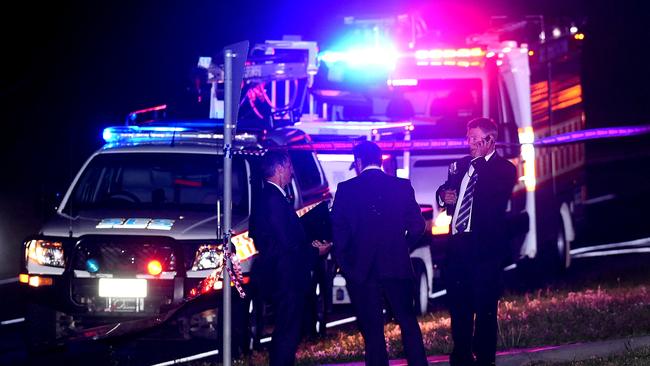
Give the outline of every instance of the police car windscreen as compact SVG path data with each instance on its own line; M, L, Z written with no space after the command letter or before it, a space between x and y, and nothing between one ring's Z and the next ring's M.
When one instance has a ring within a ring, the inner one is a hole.
M64 211L77 212L81 210L104 209L121 209L209 210L215 210L217 201L223 199L223 156L206 154L154 153L110 153L97 155L89 164L78 181ZM235 158L233 162L233 214L246 214L248 210L248 191L245 165L243 160Z

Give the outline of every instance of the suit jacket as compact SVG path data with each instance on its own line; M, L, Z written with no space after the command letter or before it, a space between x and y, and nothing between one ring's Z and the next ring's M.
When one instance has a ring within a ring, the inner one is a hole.
M278 188L269 183L265 183L263 189L255 198L250 223L250 235L253 239L259 253L253 264L252 273L253 284L260 292L265 297L277 291L302 291L306 289L310 280L310 270L318 255L318 250L309 243L302 225L292 206Z
M516 181L516 169L513 164L495 153L487 162L484 158L476 159L474 164L475 172L479 174L474 193L470 229L481 242L479 257L494 265L501 265L510 253L507 241L506 214L506 207ZM446 189L454 189L459 194L462 180L469 169L472 157L467 156L457 161L457 173L448 175L447 181L438 188L436 195L441 198L441 190ZM442 205L450 215L455 214L456 205Z
M346 279L357 282L363 282L370 278L412 278L413 271L409 255L411 248L421 236L425 227L425 223L415 198L413 188L408 180L390 176L377 169L363 171L359 176L338 184L332 211L333 239L333 253Z

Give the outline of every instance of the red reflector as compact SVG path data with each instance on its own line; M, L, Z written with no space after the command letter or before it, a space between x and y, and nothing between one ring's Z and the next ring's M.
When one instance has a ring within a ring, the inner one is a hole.
M175 179L174 182L175 185L178 185L192 187L202 187L202 182L189 180L183 179Z
M157 260L153 260L148 263L147 268L148 273L155 276L160 274L162 271L162 264Z

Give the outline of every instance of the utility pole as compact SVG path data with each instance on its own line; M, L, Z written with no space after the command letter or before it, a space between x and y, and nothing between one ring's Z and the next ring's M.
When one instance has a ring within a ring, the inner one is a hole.
M236 132L236 128L244 67L249 47L249 41L244 41L224 47L224 100L225 104L224 123L224 190L223 194L224 202L223 239L224 253L232 252L231 234L232 230L232 150L233 136ZM233 268L230 256L226 256L226 267L222 269L223 279L223 337L222 341L223 361L223 366L231 366L232 362L231 347L232 343L231 322L231 281L229 271Z

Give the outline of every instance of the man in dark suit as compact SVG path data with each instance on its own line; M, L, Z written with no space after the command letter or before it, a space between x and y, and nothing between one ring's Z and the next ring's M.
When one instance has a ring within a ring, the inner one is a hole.
M403 343L409 366L427 365L421 332L416 317L414 302L413 270L409 255L409 246L417 241L424 231L425 225L420 209L415 199L413 188L408 180L387 175L381 170L382 156L380 149L375 143L364 141L353 148L355 166L358 176L338 185L332 211L334 254L344 276L357 317L358 325L365 341L365 360L367 365L389 365L384 335L383 298L384 295L401 329Z
M497 126L490 118L475 118L467 124L467 136L471 154L451 164L447 181L437 191L438 202L452 216L451 229L452 235L448 243L443 274L446 285L454 345L450 360L451 366L478 365L494 365L497 339L497 317L498 301L501 294L501 280L504 264L509 255L506 233L506 207L516 181L516 168L512 163L495 153L495 142L497 138Z
M252 272L252 281L258 296L271 300L275 319L270 352L270 365L277 366L294 365L295 355L301 336L302 322L307 293L311 279L310 271L318 255L326 253L329 249L328 245L318 242L310 244L300 221L293 207L288 200L285 188L290 183L293 171L289 156L285 152L269 151L262 157L261 168L265 180L262 191L255 200L251 217L250 232L259 253L254 262Z

